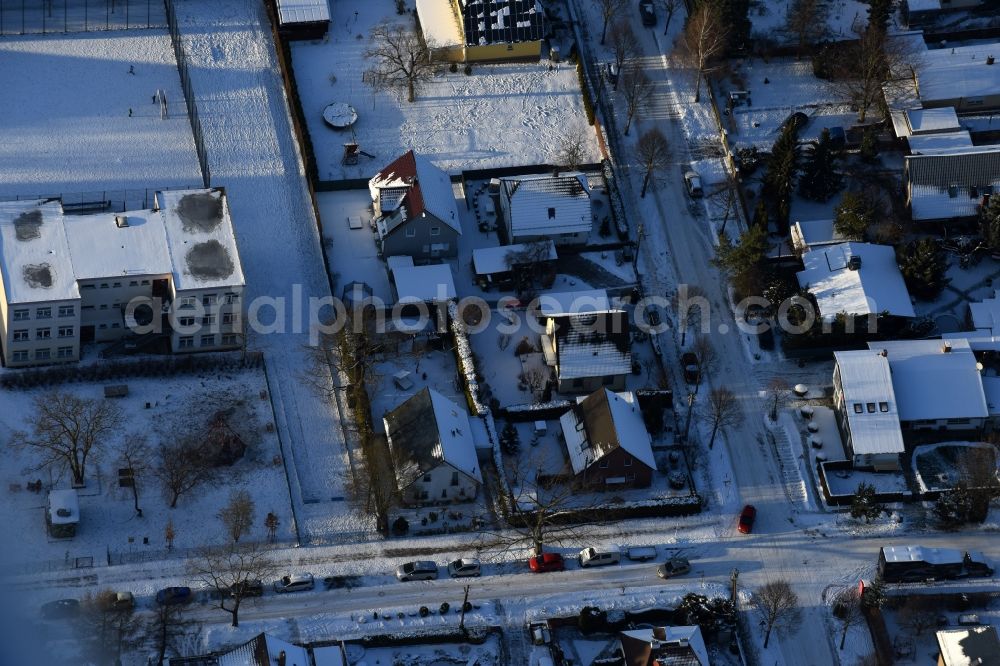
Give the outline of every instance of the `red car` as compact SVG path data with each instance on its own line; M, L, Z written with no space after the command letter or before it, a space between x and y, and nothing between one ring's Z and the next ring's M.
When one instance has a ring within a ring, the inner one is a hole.
M563 571L565 568L565 563L562 556L557 553L543 553L542 555L538 555L530 558L528 562L530 570L537 573L556 571Z
M740 533L747 534L751 533L756 515L756 510L754 506L750 505L746 505L740 514L738 522L738 530Z

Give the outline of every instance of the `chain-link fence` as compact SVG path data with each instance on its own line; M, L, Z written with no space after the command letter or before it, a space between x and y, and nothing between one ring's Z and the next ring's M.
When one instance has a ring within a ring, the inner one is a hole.
M200 118L188 69L187 58L184 50L173 4L170 0L165 1L167 23L184 94L197 154L202 173L204 187L210 187L211 178L201 125Z
M61 199L65 214L84 214L106 212L121 212L150 209L153 204L156 191L184 189L198 189L203 186L200 182L166 187L75 192L71 193L55 192L41 192L4 196L0 196L0 201L32 200L43 199Z
M167 19L163 0L0 0L0 35L15 35L120 30L167 27Z

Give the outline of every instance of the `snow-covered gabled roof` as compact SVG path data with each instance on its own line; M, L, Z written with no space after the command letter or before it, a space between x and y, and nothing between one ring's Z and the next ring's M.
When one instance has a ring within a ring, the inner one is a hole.
M911 109L904 111L911 134L921 134L947 132L959 130L960 126L957 115L953 107L945 107L929 109Z
M806 270L797 273L799 285L815 296L821 316L826 320L832 320L837 314L860 315L888 313L899 317L914 317L915 313L905 283L897 265L894 247L855 242L847 242L818 249L805 253L802 258ZM849 268L852 257L860 258L860 266L856 271Z
M614 450L620 447L651 469L656 469L650 438L634 393L630 392L616 393L602 388L587 396L578 398L575 408L563 414L559 419L571 464L575 474L579 474Z
M509 204L509 224L513 240L523 237L542 236L555 236L590 232L593 224L589 185L584 175L576 171L557 175L547 174L501 178L501 195Z
M988 411L981 376L976 359L966 339L952 339L947 341L935 340L908 340L871 342L868 347L875 352L885 351L891 374L900 420L907 421L965 418L986 418Z
M394 211L401 207L401 217L389 232L402 225L406 220L421 217L426 211L461 235L461 224L451 181L446 172L436 166L427 158L411 150L398 158L369 180L369 189L373 200L380 199L383 214Z
M328 0L277 0L279 23L283 25L302 23L330 22L330 16Z
M874 351L854 350L834 353L836 370L839 374L845 403L844 408L848 422L853 449L856 455L903 453L904 447L898 413L897 400L887 359Z
M446 264L432 264L419 266L399 266L393 269L392 275L399 303L414 302L441 302L456 298L456 290L450 266Z
M534 261L549 261L558 259L556 248L553 242L548 240L531 243L473 249L472 258L474 270L477 275L488 275L510 271L515 266L524 264Z
M544 317L560 317L569 315L610 312L612 310L607 291L602 289L594 289L566 292L547 292L538 296L538 303L540 314Z
M994 625L983 625L953 629L938 630L936 635L942 666L995 666L1000 665L1000 638Z
M416 0L416 8L424 38L431 49L458 46L464 46L464 37L461 25L450 0Z
M265 633L261 633L246 643L218 657L217 666L277 666L282 663L286 666L311 666L310 658L306 649L276 638ZM278 660L283 652L285 656L283 663Z
M394 409L386 413L383 419L399 487L404 488L444 462L481 484L482 479L468 415L465 409L432 389L424 388Z
M919 94L924 106L932 106L934 102L960 99L981 98L996 95L1000 88L1000 62L987 64L989 56L1000 57L1000 42L943 48L928 49L922 55L922 61L917 73L919 84Z
M670 651L672 646L684 646L694 653L699 666L710 666L708 652L699 626L667 626L660 627L638 629L621 632L623 651L627 659L626 666L630 666L637 662L627 660L631 656L640 656L655 657L658 652ZM663 661L662 663L669 664L678 662ZM644 652L636 652L637 649Z
M581 378L614 376L628 374L631 370L630 333L627 313L621 310L613 310L591 315L572 315L559 318L555 333L558 376L561 381Z
M1000 149L996 146L974 146L904 156L904 170L907 181L911 217L915 220L933 220L976 216L988 187L995 192L1000 191Z

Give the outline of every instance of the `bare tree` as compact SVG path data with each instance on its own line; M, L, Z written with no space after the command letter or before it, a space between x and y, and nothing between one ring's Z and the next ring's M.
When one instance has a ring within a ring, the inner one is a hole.
M94 593L88 593L81 599L80 618L81 642L88 646L88 651L98 663L118 663L123 651L134 646L140 626L140 619L135 615L133 604L118 599L117 594L111 590L104 590Z
M167 545L167 550L172 550L173 544L176 537L175 529L171 519L168 520L164 528L164 538Z
M727 388L721 387L710 390L705 417L712 427L708 448L713 449L715 439L719 431L738 426L743 422L743 414L738 400L733 392Z
M714 370L718 363L718 355L710 338L706 335L700 334L695 339L691 347L692 352L696 355L699 373L702 379ZM700 385L700 381L695 388L696 393Z
M40 455L40 461L36 469L56 467L60 469L65 468L70 471L74 485L84 484L87 462L99 460L109 440L119 432L124 421L121 410L107 400L95 400L77 397L69 393L57 392L37 397L34 401L34 413L27 418L32 432L19 431L15 433L10 442L11 446L18 450L29 450Z
M993 448L971 449L959 455L957 462L957 475L960 483L964 483L965 488L970 501L969 517L972 521L981 522L986 520L992 501L1000 497L1000 477L998 479L996 459L997 449L995 444Z
M175 508L181 495L189 493L212 477L214 471L203 459L196 438L189 436L160 446L158 465L153 468L153 473L160 481L169 499L169 508Z
M247 490L235 490L230 495L229 502L221 509L217 515L226 528L228 535L233 539L234 543L239 542L241 537L252 525L255 505Z
M637 114L647 108L652 98L653 88L653 83L642 69L637 65L631 65L622 74L622 89L626 105L626 125L624 129L624 135L628 135L633 120Z
M560 139L560 143L556 158L558 164L568 169L577 170L587 157L588 136L587 131L577 127L565 133Z
M898 612L898 621L900 625L918 636L922 635L924 631L934 626L940 611L937 602L922 595L910 595Z
M675 313L681 332L681 338L680 343L681 347L685 346L688 329L700 323L702 334L708 333L707 327L710 327L710 305L705 291L698 285L681 284L671 298L671 305Z
M123 468L128 470L130 487L133 498L135 512L140 519L143 514L139 505L140 487L145 480L145 475L149 470L152 453L144 437L126 437L122 442L119 448L119 454Z
M481 548L498 549L502 552L528 547L540 555L547 544L581 543L593 531L592 526L575 517L566 521L566 514L571 511L585 513L596 506L596 500L588 500L594 493L584 493L584 487L574 479L541 483L537 478L541 471L541 461L536 457L520 458L507 469L506 487L497 479L493 497L502 498L498 503L501 516L507 524L500 528L492 529L487 527L480 530L479 543Z
M620 20L611 29L611 48L614 58L614 62L619 73L623 72L626 66L631 64L641 53L634 33L629 23L624 20ZM612 89L617 91L620 77L615 77Z
M791 395L791 390L787 381L780 377L775 377L770 380L766 389L768 408L768 414L771 421L777 421L779 411L787 402Z
M640 135L636 145L636 151L643 177L643 181L640 198L644 198L650 181L656 174L660 174L668 168L670 163L671 153L667 139L658 128L654 128Z
M721 19L718 9L714 3L704 2L698 5L693 14L691 14L680 43L680 53L689 64L698 71L694 103L699 102L702 77L714 69L714 63L725 51L727 44L727 28Z
M845 53L837 59L838 67L834 67L834 85L858 110L858 122L865 123L869 110L880 105L885 96L908 87L915 87L921 63L921 57L918 51L914 51L907 40L888 36L879 28L865 28L857 31L858 39L844 44Z
M765 639L762 647L767 648L772 630L775 626L779 627L795 621L798 614L799 600L787 580L777 580L767 583L757 590L753 597L753 603L763 616L766 627Z
M217 593L218 608L231 614L231 626L238 627L239 613L242 602L248 597L254 595L264 581L275 577L277 573L277 566L263 546L252 542L234 543L225 546L204 548L198 551L197 556L190 563L189 568L191 575L202 581Z
M862 595L857 586L852 586L842 590L835 598L833 609L834 615L840 620L842 627L842 634L839 649L844 650L846 638L851 628L860 625L864 620L864 607L862 601Z
M786 30L797 38L797 60L801 58L809 45L818 43L826 31L829 8L825 0L793 0L788 7L786 18Z
M181 655L183 648L183 644L192 624L184 618L180 606L176 605L161 605L157 604L149 618L145 630L146 640L152 644L157 654L154 663L163 664L168 653Z
M604 45L609 23L611 19L626 12L630 9L630 4L628 0L593 0L601 15L603 22L602 32L600 44Z
M415 102L417 88L432 77L436 69L428 44L411 28L403 25L390 23L386 21L376 25L370 30L369 47L363 55L374 62L373 67L366 73L368 81L377 89L383 86L406 89L408 102Z
M673 16L682 5L682 0L656 0L656 5L663 10L666 16L663 35L667 35Z

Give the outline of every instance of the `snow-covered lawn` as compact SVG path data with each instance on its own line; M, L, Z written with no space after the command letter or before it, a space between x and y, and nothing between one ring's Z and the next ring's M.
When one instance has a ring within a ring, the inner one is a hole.
M963 441L954 441L918 446L914 451L912 458L912 468L917 485L921 492L932 490L945 490L953 487L962 479L959 464L966 456L972 459L971 465L998 468L1000 464L995 448L992 444Z
M958 257L950 252L948 256L949 265L947 276L951 281L941 294L934 301L914 301L914 308L918 316L927 316L933 318L938 328L938 332L952 332L964 330L970 302L978 302L993 296L996 286L1000 284L1000 262L988 256L983 257L978 264L964 268L960 267Z
M332 4L332 21L328 37L321 41L293 43L292 52L297 88L315 152L320 180L338 180L371 176L409 148L425 154L448 172L495 167L553 163L564 136L580 130L589 143L585 161L598 161L596 139L586 120L575 67L565 62L554 64L551 70L549 62L519 64L473 65L471 75L444 70L418 90L416 102L411 104L392 91L374 93L362 80L362 73L371 66L362 53L369 47L368 30L384 18L396 22L412 22L411 16L397 16L392 0L346 0ZM322 111L331 102L349 102L360 116L350 133L333 130L323 122ZM353 138L375 159L363 157L357 166L342 166L343 143Z
M749 15L753 27L751 31L753 35L765 37L780 43L796 44L797 37L785 30L788 8L792 4L792 0L758 0L752 4ZM834 0L828 3L827 38L835 40L852 38L854 27L864 27L867 21L868 4L860 0ZM899 29L898 13L894 13L890 21L890 29Z
M279 517L278 539L294 541L295 533L281 451L272 425L273 416L262 369L237 372L215 372L169 378L145 378L111 382L128 384L129 394L113 401L128 417L121 432L99 444L103 455L87 465L86 487L79 491L81 520L74 539L54 539L46 535L44 515L48 487L69 488L69 475L36 469L40 459L35 450L5 451L0 483L5 490L0 502L8 527L19 538L8 540L4 557L28 570L69 567L80 558L91 558L94 566L128 561L169 556L163 532L168 521L173 521L175 555L183 555L198 547L226 542L227 537L216 514L234 490L247 490L255 504L255 517L249 540L265 541L264 516L271 511ZM124 440L144 437L152 449L150 457L141 461L150 467L159 465L158 448L171 442L180 428L188 435L208 432L209 419L218 411L232 409L227 421L248 446L245 456L231 467L219 468L211 480L179 498L177 508L169 509L169 499L150 470L140 472L138 483L142 518L135 516L131 489L119 487L117 473L122 464L117 452ZM29 420L35 412L33 401L59 391L83 398L103 400L103 383L74 383L46 389L0 392L0 439L7 443L15 430L30 430ZM27 482L41 478L45 490L37 494L27 490Z
M130 189L129 207L139 208L152 203L143 201L144 189L185 186L201 187L202 180L173 51L166 29L37 36L6 36L0 42L0 89L6 102L0 105L0 197L89 193L85 201L101 200L103 191L119 206L120 190ZM169 116L161 120L160 106L152 100L158 89L166 94Z

